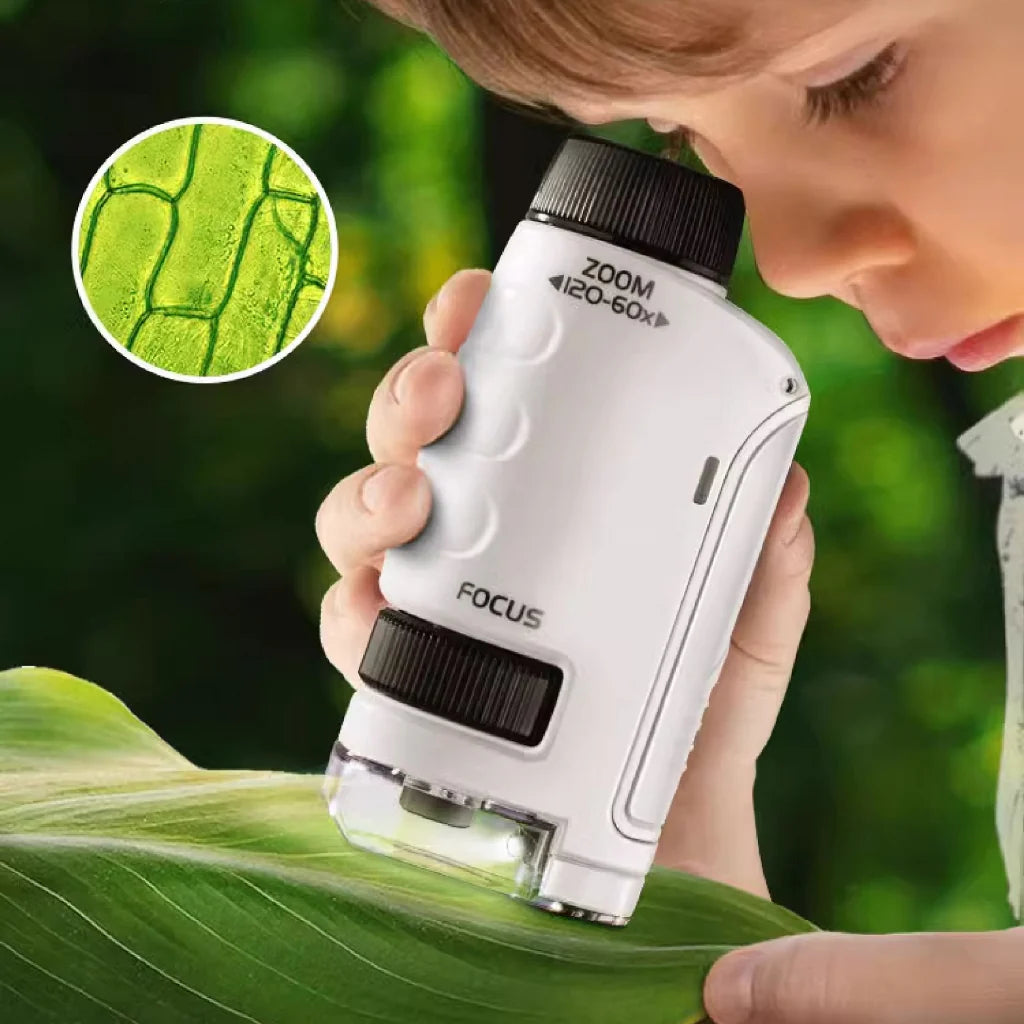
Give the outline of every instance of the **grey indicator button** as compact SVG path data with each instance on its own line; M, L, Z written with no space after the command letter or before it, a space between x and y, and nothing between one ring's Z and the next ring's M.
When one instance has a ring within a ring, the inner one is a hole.
M699 505L706 504L720 465L719 459L715 457L708 457L704 465L694 496L694 502Z

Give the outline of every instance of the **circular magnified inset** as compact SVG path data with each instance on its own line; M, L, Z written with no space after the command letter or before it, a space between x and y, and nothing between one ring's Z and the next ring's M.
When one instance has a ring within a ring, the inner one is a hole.
M130 361L162 376L184 381L217 382L248 376L277 362L302 342L317 323L329 297L337 269L337 230L326 193L305 162L286 145L260 128L223 118L192 118L161 124L131 139L106 161L85 191L76 217L71 248L76 284L88 314L104 337Z

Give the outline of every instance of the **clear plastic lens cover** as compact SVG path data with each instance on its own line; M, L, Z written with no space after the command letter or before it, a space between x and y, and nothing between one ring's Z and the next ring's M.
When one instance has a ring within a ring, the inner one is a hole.
M353 756L336 744L328 769L323 791L331 816L351 844L472 882L500 892L531 900L537 894L553 830L551 826L521 813L469 798L407 777L402 772Z

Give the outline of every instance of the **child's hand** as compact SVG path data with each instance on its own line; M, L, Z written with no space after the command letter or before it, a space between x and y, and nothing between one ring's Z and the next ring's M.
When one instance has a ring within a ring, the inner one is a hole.
M386 549L412 540L425 526L431 506L431 493L424 473L415 463L420 448L440 437L452 426L462 406L464 382L461 366L454 354L465 341L490 285L490 272L466 269L452 276L428 305L423 318L428 344L402 356L379 383L371 400L366 429L367 443L375 464L352 473L337 484L323 502L316 516L316 531L320 544L342 578L327 591L321 606L321 640L329 661L357 688L362 684L357 671L379 609L387 605L379 589L379 575Z
M808 583L814 555L813 531L805 512L809 491L808 475L795 462L789 473L732 636L732 645L712 695L658 845L656 862L731 884L762 896L769 896L760 860L753 807L755 764L771 733L786 690L810 606Z
M818 932L772 940L727 954L713 965L703 989L706 1010L715 1024L1020 1024L1024 1019L1024 927L995 932L894 934L876 936Z
M808 580L813 554L811 527L803 512L808 490L806 474L794 465L786 485L733 637L734 646L727 658L659 845L657 861L766 894L754 825L752 798L755 762L772 731L808 611ZM455 421L463 401L463 373L454 354L465 341L491 282L487 270L466 270L453 275L426 309L424 323L428 344L404 356L388 372L372 397L367 424L367 443L375 464L357 471L338 483L322 504L315 523L320 543L342 578L327 591L321 608L321 640L328 658L356 688L361 684L357 670L379 609L386 605L378 584L385 550L412 539L424 528L432 501L426 478L415 462L419 449L444 434Z

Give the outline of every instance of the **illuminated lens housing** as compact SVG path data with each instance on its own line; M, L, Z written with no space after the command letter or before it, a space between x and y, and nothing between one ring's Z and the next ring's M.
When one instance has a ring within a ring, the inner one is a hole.
M420 780L410 779L402 771L354 755L336 742L329 764L323 790L332 817L350 844L529 901L536 899L555 827L525 813L473 798Z

